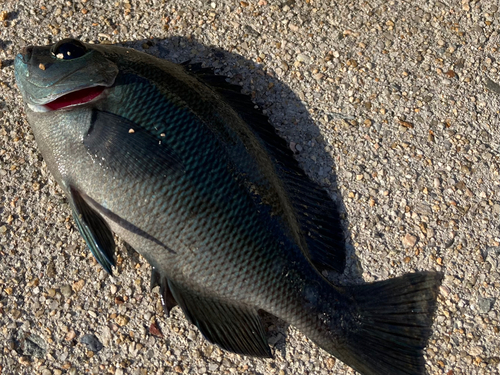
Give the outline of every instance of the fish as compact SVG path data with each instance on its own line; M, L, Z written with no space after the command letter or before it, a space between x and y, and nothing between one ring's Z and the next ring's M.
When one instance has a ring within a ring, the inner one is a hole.
M115 234L141 254L151 265L151 287L159 286L162 302L167 315L177 304L208 341L225 350L243 355L267 358L273 357L259 313L264 311L280 318L297 328L322 349L364 375L425 374L424 351L431 333L442 273L429 271L417 272L386 280L356 285L336 285L324 276L324 271L341 274L346 264L345 238L337 205L323 188L309 178L299 165L285 140L278 135L266 117L238 87L199 64L177 64L132 49L111 45L88 44L76 39L64 39L52 45L25 47L15 58L15 78L24 102L25 113L47 167L66 195L77 227L93 255L108 273L112 273L115 262Z

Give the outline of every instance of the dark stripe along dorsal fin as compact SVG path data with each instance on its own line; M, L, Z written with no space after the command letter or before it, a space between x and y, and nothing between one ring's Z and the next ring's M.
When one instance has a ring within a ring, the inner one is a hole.
M241 94L241 87L227 82L224 76L215 75L211 68L202 68L201 64L194 64L184 63L186 70L192 73L216 92L243 118L257 136L262 140L273 159L277 172L285 184L285 188L289 194L308 247L306 255L319 270L333 270L342 274L345 266L345 239L338 209L336 205L322 187L311 180L300 167L284 139L277 135L275 130L269 122L267 117L258 110L248 95Z
M200 295L178 285L168 279L169 289L177 302L182 309L187 319L196 326L207 340L219 346L223 349L239 354L260 357L273 357L271 353L259 315L255 309L246 305L233 301L221 300L213 297Z

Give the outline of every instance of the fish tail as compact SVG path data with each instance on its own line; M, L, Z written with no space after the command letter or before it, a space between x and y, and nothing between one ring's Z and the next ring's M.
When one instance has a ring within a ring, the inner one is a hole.
M353 304L342 338L335 347L325 348L338 358L364 375L420 375L425 374L425 361L423 355L423 351L432 332L431 328L435 311L439 285L442 279L442 274L433 272L420 272L405 275L394 279L346 288L348 293L352 296Z

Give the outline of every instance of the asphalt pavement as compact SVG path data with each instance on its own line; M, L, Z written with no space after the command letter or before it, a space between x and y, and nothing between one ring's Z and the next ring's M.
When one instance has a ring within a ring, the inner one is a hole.
M84 0L78 1L0 0L0 373L5 374L267 374L355 374L352 370L317 347L293 327L270 316L263 316L275 359L255 359L224 352L208 343L176 307L168 319L163 315L157 289L149 291L150 268L146 260L120 241L117 268L111 278L92 258L72 220L68 203L46 168L24 114L22 100L14 80L13 58L26 45L47 45L69 36L93 43L119 44L177 62L200 62L239 85L269 117L271 123L285 139L308 175L323 186L342 209L349 253L347 272L335 281L349 284L382 280L418 270L437 270L445 273L432 335L425 352L428 374L500 374L500 174L500 70L500 14L496 1L345 1L236 1Z

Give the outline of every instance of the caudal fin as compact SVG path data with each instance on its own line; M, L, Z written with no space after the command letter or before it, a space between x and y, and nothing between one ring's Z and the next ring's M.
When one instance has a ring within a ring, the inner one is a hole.
M355 301L355 312L353 313L356 324L347 333L346 341L342 343L341 348L334 348L332 351L335 356L364 375L425 375L425 363L423 355L423 351L431 334L431 327L435 311L439 285L442 279L442 273L424 272L405 275L401 277L380 282L352 287L348 288Z

